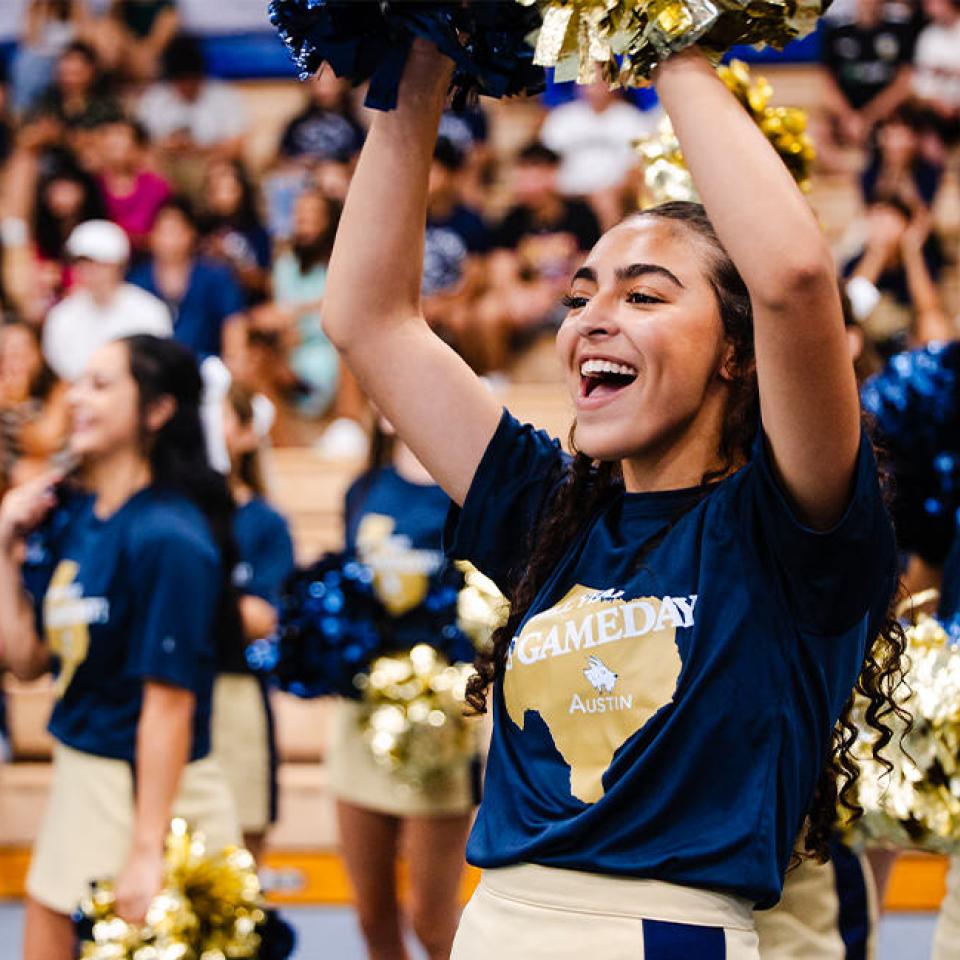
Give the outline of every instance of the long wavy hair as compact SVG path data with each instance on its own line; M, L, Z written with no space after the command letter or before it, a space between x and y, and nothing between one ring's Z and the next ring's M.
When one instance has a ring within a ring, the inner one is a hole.
M210 466L200 412L203 383L196 359L187 348L173 341L148 335L136 335L122 339L128 350L130 371L138 389L141 442L149 458L153 487L181 495L194 503L204 515L221 556L221 589L215 626L219 655L225 653L224 645L243 635L236 590L233 584L233 572L239 560L233 534L234 503L226 479ZM150 432L146 426L147 410L162 397L171 397L176 408L169 419L158 431Z
M893 768L880 754L894 736L887 721L895 714L909 723L909 718L893 697L903 680L905 645L904 631L893 614L893 598L880 634L868 650L859 679L835 727L797 851L798 855L826 860L830 838L842 807L845 819L854 820L863 813L856 801L856 785L861 770L852 749L858 733L853 720L854 692L866 700L865 720L875 733L874 755L888 770ZM530 536L529 562L505 587L511 606L508 620L494 635L490 649L478 655L475 674L467 688L467 703L476 712L486 712L489 686L503 675L509 646L539 591L560 560L571 539L624 489L620 463L596 461L577 451L536 530ZM703 252L727 341L732 345L731 383L718 451L720 466L704 475L703 485L721 479L748 462L760 425L760 403L755 360L752 310L748 290L699 203L671 202L634 215L629 219L654 217L691 232ZM639 565L695 503L688 506L646 545L635 563ZM571 447L575 450L574 433L571 429Z

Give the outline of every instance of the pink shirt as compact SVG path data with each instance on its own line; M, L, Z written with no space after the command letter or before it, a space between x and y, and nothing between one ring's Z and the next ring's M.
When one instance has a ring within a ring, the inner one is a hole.
M160 207L171 196L171 189L167 182L157 174L150 171L142 171L137 177L133 190L125 195L112 192L106 177L100 176L99 181L108 217L124 229L135 247L142 247Z

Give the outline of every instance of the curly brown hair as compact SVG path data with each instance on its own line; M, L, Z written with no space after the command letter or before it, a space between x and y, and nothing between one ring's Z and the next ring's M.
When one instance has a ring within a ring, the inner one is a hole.
M863 813L855 798L860 769L852 748L859 734L852 718L855 693L866 700L865 720L876 735L873 745L874 757L889 770L893 768L881 754L894 735L887 721L893 713L909 724L909 718L893 695L904 681L905 635L893 612L895 600L892 596L885 623L866 656L859 679L833 731L832 741L807 816L806 827L798 843L797 854L826 861L831 837L842 808L844 821L853 821ZM486 711L489 686L503 675L509 647L535 597L560 560L572 537L595 517L605 504L624 490L620 463L595 461L577 451L530 541L529 562L504 585L511 605L508 620L494 635L491 647L477 656L476 671L467 689L467 703L478 714ZM703 484L723 478L748 462L760 425L760 403L755 361L752 310L748 290L700 204L673 201L633 215L629 219L655 217L692 232L702 249L727 340L733 346L732 382L719 445L720 468L703 475ZM645 544L636 562L639 566L694 503L686 506L658 535ZM573 428L569 439L575 450Z

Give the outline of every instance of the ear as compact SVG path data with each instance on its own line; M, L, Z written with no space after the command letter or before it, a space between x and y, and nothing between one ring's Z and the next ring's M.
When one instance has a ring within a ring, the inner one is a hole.
M742 374L735 357L735 346L730 342L725 340L720 352L720 359L718 367L718 373L721 379L727 382L732 382L740 378Z
M176 402L171 395L163 395L152 403L146 411L145 418L145 425L149 434L154 434L158 432L170 421L176 411Z

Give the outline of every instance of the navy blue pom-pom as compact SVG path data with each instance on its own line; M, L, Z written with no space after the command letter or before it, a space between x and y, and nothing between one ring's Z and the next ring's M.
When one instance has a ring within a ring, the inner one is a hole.
M490 0L468 3L434 0L270 0L269 15L305 79L327 63L336 74L358 85L370 81L366 105L380 109L395 108L399 84L410 43L416 37L428 39L457 64L452 86L459 100L474 92L496 97L539 92L545 84L544 71L533 64L533 50L525 38L541 24L535 7L522 6L514 0Z
M950 548L956 529L955 517L960 504L960 343L935 343L894 356L879 374L867 381L862 390L863 407L872 419L875 437L889 460L894 482L893 512L899 543L903 550L916 553L931 563L942 564Z

